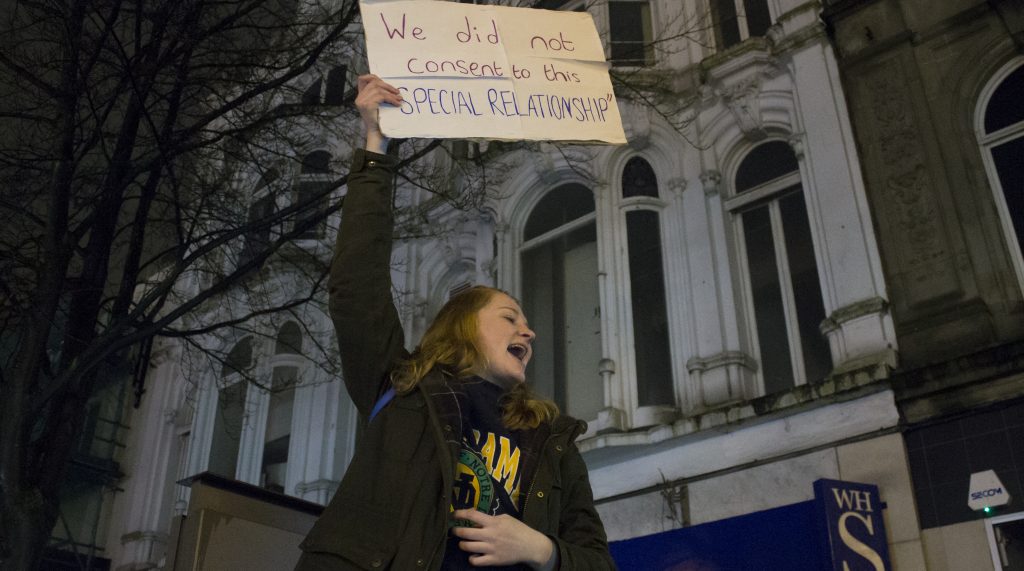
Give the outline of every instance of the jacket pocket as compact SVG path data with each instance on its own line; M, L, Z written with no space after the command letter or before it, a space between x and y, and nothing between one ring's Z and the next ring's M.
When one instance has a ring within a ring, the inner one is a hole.
M320 518L300 547L305 551L312 553L322 552L337 555L359 568L369 570L387 569L395 555L398 540L394 524L397 518L386 510L356 498L336 498Z

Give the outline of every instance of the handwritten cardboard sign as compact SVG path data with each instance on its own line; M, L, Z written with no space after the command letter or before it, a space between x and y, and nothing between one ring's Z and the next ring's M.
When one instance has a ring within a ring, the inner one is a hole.
M465 138L626 143L602 47L593 22L588 13L476 5L424 0L362 0L361 6L370 70L402 91L405 102L399 107L383 106L379 114L382 131L390 137Z

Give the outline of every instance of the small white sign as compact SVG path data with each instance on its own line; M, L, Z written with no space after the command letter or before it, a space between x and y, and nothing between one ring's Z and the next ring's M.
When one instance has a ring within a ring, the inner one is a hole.
M508 140L547 140L618 143L626 142L600 39L590 15L584 12L569 12L421 0L361 0L361 11L370 70L400 90L405 101L400 107L381 106L380 115L381 130L389 137L458 138Z
M1008 504L1011 498L1008 492L993 470L985 470L987 471L972 473L970 479L968 505L973 511L981 510L987 507L995 507Z

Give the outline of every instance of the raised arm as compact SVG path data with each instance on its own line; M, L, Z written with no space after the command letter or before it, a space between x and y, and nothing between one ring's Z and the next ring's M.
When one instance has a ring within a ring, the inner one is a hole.
M386 141L380 130L376 115L380 103L398 105L402 101L396 90L375 76L367 75L359 78L356 105L362 117L366 134L366 148L355 151L348 181L348 188L328 282L330 312L337 334L345 383L350 396L361 413L367 415L380 394L388 372L405 353L403 332L393 303L390 270L393 225L392 188L395 159L385 155Z

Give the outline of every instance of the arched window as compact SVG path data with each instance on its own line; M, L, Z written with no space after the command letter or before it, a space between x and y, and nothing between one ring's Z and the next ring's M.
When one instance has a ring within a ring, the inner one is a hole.
M597 281L597 254L595 205L593 193L581 184L566 184L548 192L532 210L524 226L524 241L520 251L522 266L522 292L524 311L537 337L534 343L534 356L530 364L529 378L540 393L553 397L562 409L574 416L592 420L604 406L603 382L598 372L601 354L600 306Z
M986 166L994 193L996 202L1020 285L1024 288L1024 209L1024 103L1024 61L1018 60L997 83L984 105L979 138Z
M293 200L293 205L299 205L301 209L294 218L294 228L306 228L297 238L301 239L321 239L324 234L325 222L323 218L324 206L326 202L325 191L330 188L331 175L330 166L331 155L327 151L319 150L308 154L302 160L300 172L294 185Z
M833 366L827 341L819 328L825 316L808 215L803 195L797 160L789 145L781 141L770 141L755 147L742 161L735 176L734 195L725 204L732 215L742 255L741 263L745 271L746 306L752 315L751 331L760 365L759 374L766 394L790 388L794 385L823 380Z
M634 157L625 164L622 176L622 196L624 200L627 238L634 349L636 371L637 405L642 406L675 404L669 340L669 332L662 253L660 215L658 210L650 207L650 201L645 202L627 199L641 197L658 198L657 178L649 163L641 157Z
M275 348L275 354L301 354L303 341L301 331L299 327L295 322L289 321L284 324L279 331L276 339Z
M229 478L235 478L238 461L241 436L245 421L248 383L242 378L240 373L249 369L252 365L252 339L247 337L238 342L227 355L221 370L208 468L209 471Z

